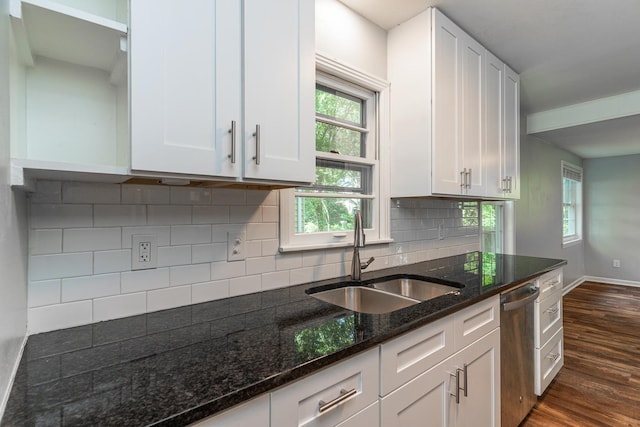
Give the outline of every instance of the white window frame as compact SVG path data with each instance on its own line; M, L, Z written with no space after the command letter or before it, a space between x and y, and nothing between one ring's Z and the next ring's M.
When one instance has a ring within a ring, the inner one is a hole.
M514 201L492 201L490 202L485 202L500 206L500 217L497 221L500 229L497 231L500 236L499 244L500 248L500 253L507 254L515 254L515 231L514 233L515 216ZM485 231L482 228L482 220L481 222L481 239ZM483 241L481 241L481 250L485 251L485 249L482 245ZM482 206L480 209L481 221L482 219Z
M320 54L316 54L316 69L318 73L316 81L322 84L323 74L335 77L346 82L374 93L375 111L374 121L371 125L375 131L374 149L366 151L371 153L374 161L373 172L373 192L375 196L371 222L372 227L365 229L366 239L366 244L388 243L393 241L390 237L390 224L389 215L390 209L389 166L389 152L388 148L389 134L389 83L383 80L347 66ZM301 234L295 233L295 188L280 191L280 251L284 252L352 246L353 242L353 231L328 232ZM330 158L332 153L323 153L321 158ZM357 163L359 158L354 157L352 162Z
M561 207L562 229L562 247L567 247L582 243L582 234L583 206L582 199L583 169L578 166L561 160L561 182L562 194ZM565 204L564 185L564 178L568 175L572 178L580 178L578 179L572 179L578 183L577 185L575 197L575 234L564 235L564 208Z

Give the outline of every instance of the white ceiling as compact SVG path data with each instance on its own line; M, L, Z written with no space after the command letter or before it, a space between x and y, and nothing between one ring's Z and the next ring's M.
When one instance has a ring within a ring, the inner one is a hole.
M628 92L640 89L640 0L365 0L339 0L344 4L383 28L389 29L431 6L437 7L473 37L518 72L521 78L521 109L525 115ZM640 153L640 116L595 124L574 127L545 133L544 138L573 152L584 158ZM604 141L593 140L596 136Z

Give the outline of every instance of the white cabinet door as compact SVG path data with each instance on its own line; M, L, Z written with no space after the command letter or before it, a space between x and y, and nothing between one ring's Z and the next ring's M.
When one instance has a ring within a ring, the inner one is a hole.
M216 415L190 425L193 427L244 427L248 426L257 427L269 427L270 423L269 415L270 409L269 395L265 394L248 402L236 406L220 414Z
M498 328L457 353L448 360L447 369L452 372L460 370L459 404L452 398L450 409L450 417L455 418L457 427L474 427L478 426L499 427L501 418L500 409L500 329ZM455 391L455 385L451 391Z
M240 176L240 151L232 152L232 123L239 125L241 113L241 3L237 0L191 0L187 2L172 0L135 0L130 5L131 50L131 131L132 149L131 168L136 170L212 176Z
M503 176L507 178L508 182L508 189L506 196L513 199L519 199L520 195L520 101L519 97L520 81L519 75L505 65L505 112L504 114L505 130L503 154Z
M410 427L427 425L434 427L440 426L444 427L453 425L448 409L451 404L451 397L449 393L451 376L445 367L445 361L409 382L381 400L381 425L385 427Z
M503 165L504 117L504 63L494 56L490 52L486 51L485 94L485 162L485 170L486 194L491 197L504 197L503 188Z
M432 148L432 189L433 193L450 194L462 194L463 188L461 188L463 167L462 161L460 127L461 94L460 87L462 68L462 53L465 33L438 10L434 9L433 14L432 71L432 116L433 135Z
M485 49L441 13L435 9L433 27L433 133L433 192L445 194L484 195L484 134L484 96L483 98Z
M299 182L313 182L315 178L314 103L315 74L314 3L307 0L280 0L276 1L244 0L245 52L244 98L245 116L244 133L245 155L245 169L244 174L246 178Z

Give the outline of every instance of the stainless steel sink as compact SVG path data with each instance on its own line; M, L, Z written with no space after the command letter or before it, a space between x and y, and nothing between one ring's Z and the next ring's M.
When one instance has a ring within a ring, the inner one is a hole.
M357 312L373 314L379 314L391 312L397 310L419 303L418 300L413 299L362 286L347 286L309 294L313 297L332 304Z
M376 289L422 301L426 301L446 294L458 295L460 291L458 287L422 280L417 278L405 277L398 277L400 278L383 279L380 281L374 281L370 284Z

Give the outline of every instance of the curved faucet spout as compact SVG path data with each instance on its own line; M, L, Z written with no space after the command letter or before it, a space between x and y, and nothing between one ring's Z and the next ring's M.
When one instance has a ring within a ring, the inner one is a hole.
M361 263L360 260L359 248L365 247L366 238L362 224L362 218L361 213L358 209L355 214L354 219L354 249L351 270L351 277L353 281L361 281L361 270L365 269L376 259L372 256L366 263Z

